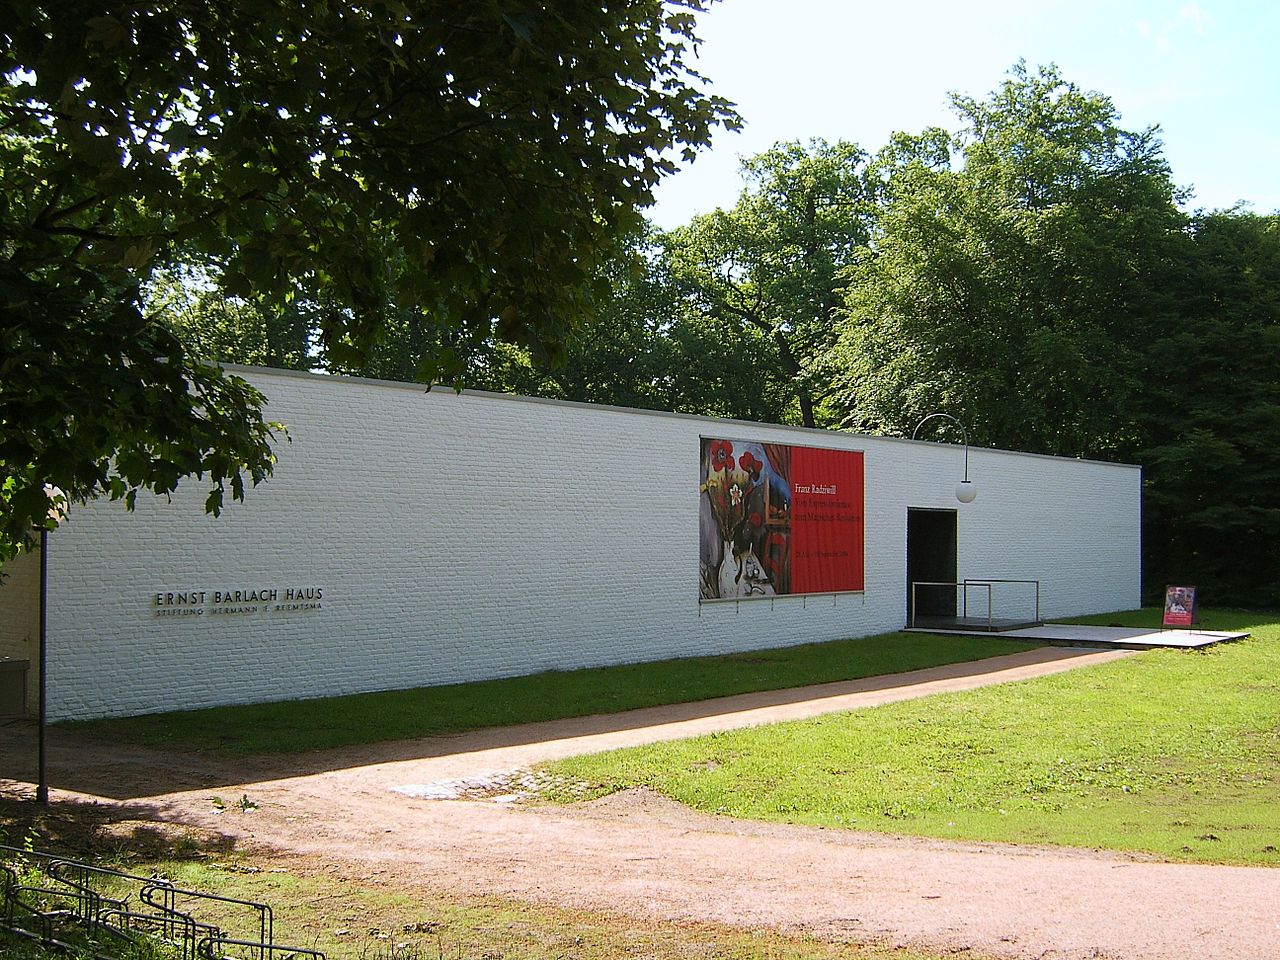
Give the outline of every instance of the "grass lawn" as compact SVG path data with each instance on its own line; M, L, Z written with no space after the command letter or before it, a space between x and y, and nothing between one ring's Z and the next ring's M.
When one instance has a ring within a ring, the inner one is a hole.
M592 785L592 796L642 784L700 810L748 818L950 838L1075 845L1147 852L1166 859L1280 865L1280 619L1276 615L1208 610L1209 628L1250 630L1253 638L1199 652L1153 651L1115 662L1024 682L932 697L871 709L565 760L545 767L550 773ZM1159 610L1083 619L1100 624L1158 625Z
M966 638L894 633L873 637L720 656L692 658L561 672L475 683L383 692L330 698L205 709L109 720L68 723L60 725L128 742L241 755L292 752L454 733L480 728L624 711L637 708L902 672L938 665L976 660L1030 649L1028 644L994 638Z

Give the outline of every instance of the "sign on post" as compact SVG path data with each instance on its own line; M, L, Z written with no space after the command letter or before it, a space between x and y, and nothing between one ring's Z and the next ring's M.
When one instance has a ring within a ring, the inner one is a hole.
M1169 627L1190 627L1196 619L1196 586L1167 586L1162 622L1162 626Z

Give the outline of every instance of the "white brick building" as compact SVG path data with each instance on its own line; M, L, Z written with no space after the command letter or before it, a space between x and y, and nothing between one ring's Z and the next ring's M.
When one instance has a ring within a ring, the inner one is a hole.
M84 718L440 684L587 666L717 653L879 633L902 628L907 616L908 508L935 511L952 530L953 578L1039 579L1046 618L1131 608L1139 604L1140 471L1136 467L979 449L969 454L978 500L962 505L954 499L964 454L957 446L484 394L239 367L269 397L268 417L289 425L274 477L216 519L204 516L202 484L188 480L172 499L140 497L134 514L108 501L81 506L49 539L49 711L51 719ZM858 592L711 602L699 602L699 440L703 435L864 452L865 468L865 589ZM37 662L38 557L28 556L4 568L10 577L0 589L0 656Z

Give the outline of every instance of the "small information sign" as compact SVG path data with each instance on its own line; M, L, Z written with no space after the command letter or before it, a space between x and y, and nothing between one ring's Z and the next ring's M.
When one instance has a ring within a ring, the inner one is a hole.
M1166 627L1190 627L1196 619L1196 586L1167 586L1162 623Z

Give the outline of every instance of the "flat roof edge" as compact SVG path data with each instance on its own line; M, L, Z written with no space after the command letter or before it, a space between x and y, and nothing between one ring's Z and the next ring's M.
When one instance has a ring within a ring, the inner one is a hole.
M937 446L937 441L859 433L850 431L714 417L705 415L553 398L538 397L471 389L456 391L451 387L385 379L221 362L220 367L230 372L250 376L265 374L280 377L368 385L415 392L420 394L445 393L454 396L546 405L676 419L711 424L724 424L749 428L768 427L829 437L833 436L856 437L895 443ZM992 452L1016 456L1085 463L1142 470L1141 464L1054 455L991 447L970 446L971 450Z

